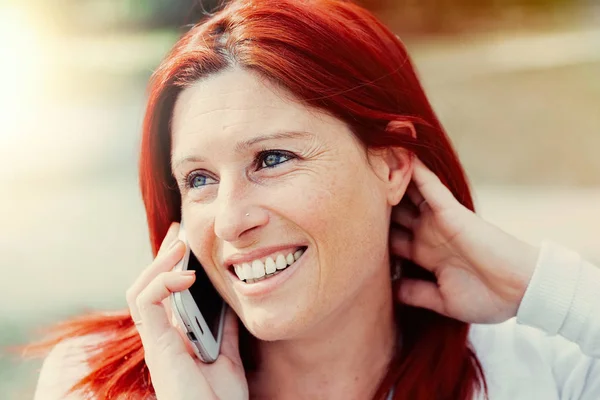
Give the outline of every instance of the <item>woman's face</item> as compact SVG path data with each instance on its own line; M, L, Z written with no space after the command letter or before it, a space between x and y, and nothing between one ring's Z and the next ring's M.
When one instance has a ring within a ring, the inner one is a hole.
M388 274L388 235L390 206L399 200L398 191L404 191L405 183L394 186L389 182L389 157L367 153L343 122L321 112L308 109L292 99L289 94L245 70L231 69L209 77L184 90L177 100L172 121L172 167L182 195L182 214L190 247L202 264L214 285L252 333L263 340L275 340L296 337L341 312L351 312L354 303L361 298L376 275Z

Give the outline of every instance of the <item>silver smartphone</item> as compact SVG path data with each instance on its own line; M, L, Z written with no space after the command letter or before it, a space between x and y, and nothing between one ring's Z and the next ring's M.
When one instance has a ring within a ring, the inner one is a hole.
M173 311L180 326L190 341L197 357L204 362L209 363L215 362L219 354L222 339L225 313L227 306L214 287L194 254L190 250L182 221L180 225L179 238L186 246L186 253L174 269L183 270L196 270L196 279L194 283L189 289L171 295Z

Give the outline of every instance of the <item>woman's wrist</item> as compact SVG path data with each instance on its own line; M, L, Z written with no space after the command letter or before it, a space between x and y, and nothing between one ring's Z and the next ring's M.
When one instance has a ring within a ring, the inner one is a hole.
M514 258L512 262L511 268L516 271L519 271L518 275L520 279L520 284L517 297L515 300L516 305L515 310L515 316L530 283L538 261L540 250L539 246L534 246L516 238L517 243L515 247Z
M517 315L518 310L533 276L539 258L540 248L532 245L512 235L482 219L478 220L486 227L480 231L481 238L479 250L473 253L478 255L477 260L471 259L472 263L477 266L483 273L488 275L488 284L490 289L503 299L508 308L504 314L504 318L511 318Z
M486 238L481 250L477 252L481 256L477 263L482 271L487 271L488 277L488 285L499 297L503 299L507 308L502 317L507 318L515 317L533 276L539 258L540 248L532 245L508 233L496 226L484 221L487 226L481 233Z

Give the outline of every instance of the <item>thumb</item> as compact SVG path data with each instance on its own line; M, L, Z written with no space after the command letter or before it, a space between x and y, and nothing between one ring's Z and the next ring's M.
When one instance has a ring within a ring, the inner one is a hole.
M221 347L221 353L232 361L241 365L241 360L239 352L239 333L238 318L234 310L228 306L226 312L223 330L223 337Z
M397 290L397 296L400 302L407 305L431 310L439 314L446 315L443 298L437 285L433 282L417 279L404 278L400 282L400 284Z

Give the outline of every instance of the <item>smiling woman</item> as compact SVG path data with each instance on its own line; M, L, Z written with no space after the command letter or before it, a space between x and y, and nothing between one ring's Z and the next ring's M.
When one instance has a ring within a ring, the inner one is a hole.
M410 156L406 150L397 150L393 156L393 165L379 153L367 154L344 121L295 101L289 93L259 78L258 73L237 67L232 67L200 81L183 91L175 104L171 127L173 160L185 159L190 152L196 155L196 162L177 163L173 171L181 196L182 219L186 221L191 249L199 258L222 296L233 308L253 335L264 340L292 339L312 331L330 332L341 323L335 315L345 308L344 319L356 312L356 325L366 322L365 315L359 315L359 298L369 299L370 308L389 306L389 294L379 290L389 278L387 242L390 206L398 203L410 179ZM302 254L301 262L293 263L278 276L257 282L242 282L228 270L232 258L247 269L252 265L252 279L265 277L264 262L298 253ZM288 312L291 298L297 312ZM341 259L352 260L339 266ZM347 217L361 214L361 219ZM361 247L347 245L361 242ZM281 133L287 129L295 134Z
M40 346L52 350L42 369L36 394L37 400L76 399L240 400L255 399L495 400L506 399L598 399L600 362L600 271L570 251L551 245L532 247L485 222L475 214L469 188L458 158L425 96L402 42L368 12L346 0L233 0L227 7L194 27L180 39L152 77L141 142L140 182L155 259L131 285L126 296L129 310L84 316L57 327L57 336ZM177 299L193 290L192 301L204 307L202 315L223 315L223 302L203 302L201 296L214 288L229 307L220 330L222 341L208 364L192 344L199 337L179 331L173 320L182 315ZM191 251L201 266L195 269L182 268Z
M357 398L431 399L446 398L467 400L486 387L479 364L466 339L470 325L425 309L395 306L391 273L400 258L389 252L390 215L406 194L413 171L413 159L416 154L468 209L473 207L467 182L458 160L419 83L402 42L366 11L348 1L237 0L185 34L153 75L141 142L140 181L156 260L132 287L128 296L132 312L140 313L142 325L134 325L129 313L90 316L65 324L61 338L95 335L85 374L72 380L74 392L83 391L97 398L145 398L156 395L158 399L209 398ZM170 309L159 318L147 317L172 292L187 289L194 279L168 272L181 257L181 246L160 246L173 240L179 220L185 220L188 243L215 288L241 321L239 355L234 315L228 315L222 352L216 363L204 366L191 358L168 322ZM405 259L402 275L433 280L433 275ZM166 360L160 357L174 349L179 353Z

